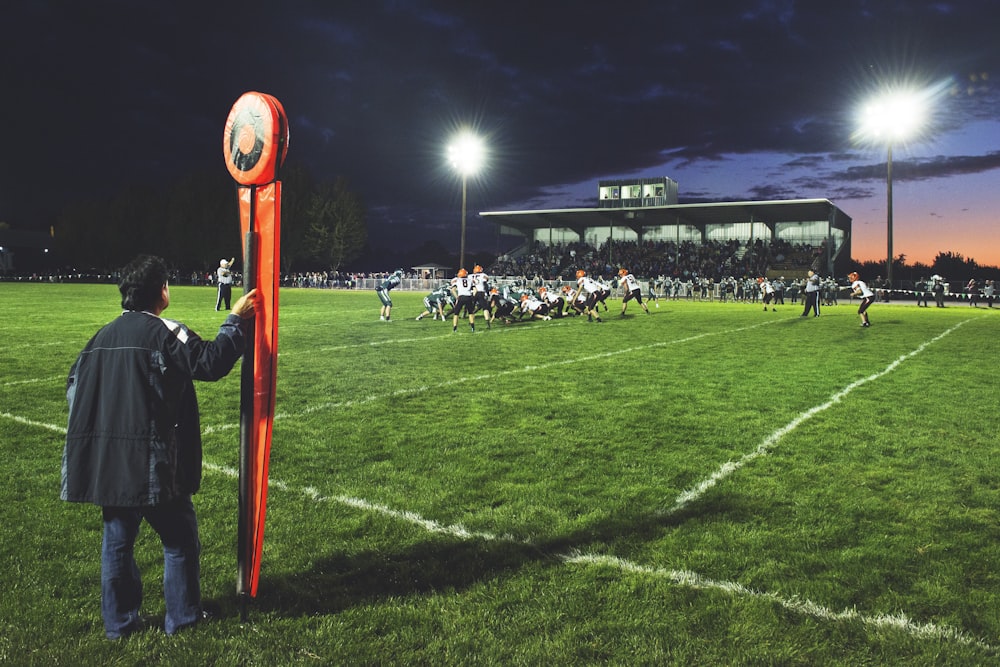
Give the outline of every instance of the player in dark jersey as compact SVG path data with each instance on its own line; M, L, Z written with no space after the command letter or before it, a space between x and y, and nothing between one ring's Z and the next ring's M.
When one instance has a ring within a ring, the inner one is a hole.
M437 320L439 316L442 321L446 320L444 308L450 304L451 300L450 285L443 285L434 290L422 299L426 309L416 317L417 322L428 314L433 314L433 319Z
M389 293L393 289L401 284L403 269L398 269L385 280L376 287L375 290L382 304L380 312L380 320L385 321L391 321L390 317L392 305L392 301Z

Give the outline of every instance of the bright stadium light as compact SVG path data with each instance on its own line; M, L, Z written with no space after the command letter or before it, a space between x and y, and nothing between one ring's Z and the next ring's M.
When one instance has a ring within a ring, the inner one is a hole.
M459 134L448 147L447 152L448 160L451 165L460 175L462 179L462 198L460 255L459 268L463 268L465 263L466 216L467 200L467 180L469 176L475 175L482 166L485 158L485 148L481 138L467 131Z
M895 90L878 96L862 108L858 133L858 138L874 143L885 144L887 148L887 258L886 276L889 290L892 290L893 240L893 206L892 173L893 144L911 138L921 130L926 121L929 100L933 91Z

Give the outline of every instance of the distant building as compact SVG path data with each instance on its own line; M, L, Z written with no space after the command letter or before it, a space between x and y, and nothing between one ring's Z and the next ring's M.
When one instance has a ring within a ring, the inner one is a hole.
M498 225L500 234L521 236L528 241L539 241L550 244L580 242L600 246L610 239L617 241L666 241L703 243L736 239L745 242L782 240L794 245L807 245L823 250L818 262L823 274L840 275L848 270L851 259L851 218L828 199L809 199L679 204L677 182L668 177L598 181L598 207L523 211L492 211L479 213L483 218Z

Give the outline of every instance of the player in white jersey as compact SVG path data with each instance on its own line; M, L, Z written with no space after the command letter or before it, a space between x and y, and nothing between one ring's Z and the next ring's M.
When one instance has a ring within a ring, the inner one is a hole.
M529 294L522 294L519 307L522 313L529 315L529 319L533 319L537 318L545 320L552 320L548 314L549 310L548 304Z
M489 301L489 277L484 271L481 265L475 264L473 273L470 276L473 282L475 288L474 301L476 311L482 310L487 324L487 328L491 328L492 314L492 310Z
M470 327L473 333L475 332L474 286L473 282L466 269L460 268L457 275L451 282L451 286L456 298L453 314L453 332L457 331L458 320L463 310L468 315Z
M776 308L774 306L776 299L776 292L771 282L765 277L757 278L763 304L763 310L767 311L770 304L772 312L776 312Z
M553 317L563 317L565 308L565 299L562 295L555 291L550 292L544 285L538 289L539 299L548 304L549 308L549 314Z
M640 307L648 314L650 314L648 307L643 301L641 293L641 287L637 279L625 268L620 268L619 273L623 287L623 299L622 303L621 316L625 315L628 302L633 299L636 300Z
M867 311L869 307L875 300L875 293L869 288L865 282L860 280L860 275L856 272L852 272L848 274L848 279L851 280L852 297L859 296L861 300L859 307L857 311L861 319L861 327L869 327L870 323Z
M583 310L588 316L588 321L593 321L602 322L597 309L597 305L599 297L602 291L601 285L587 276L585 271L581 269L576 271L577 287L573 296L570 300L571 303L576 301L580 296L587 295L584 303Z

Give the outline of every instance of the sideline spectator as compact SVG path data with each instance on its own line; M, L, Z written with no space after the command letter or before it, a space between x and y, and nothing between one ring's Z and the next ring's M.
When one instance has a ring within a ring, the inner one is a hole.
M242 354L245 346L244 323L254 313L256 289L238 299L213 340L204 340L183 324L160 317L170 303L167 267L161 258L142 254L125 267L119 285L124 313L95 334L72 365L67 382L69 417L62 463L61 500L96 504L102 508L101 606L106 638L119 639L144 629L141 576L133 553L141 522L145 520L162 539L164 558L163 590L166 604L165 631L170 635L209 618L202 605L199 577L201 546L192 495L200 489L202 456L198 406L193 380L214 381L225 377Z

